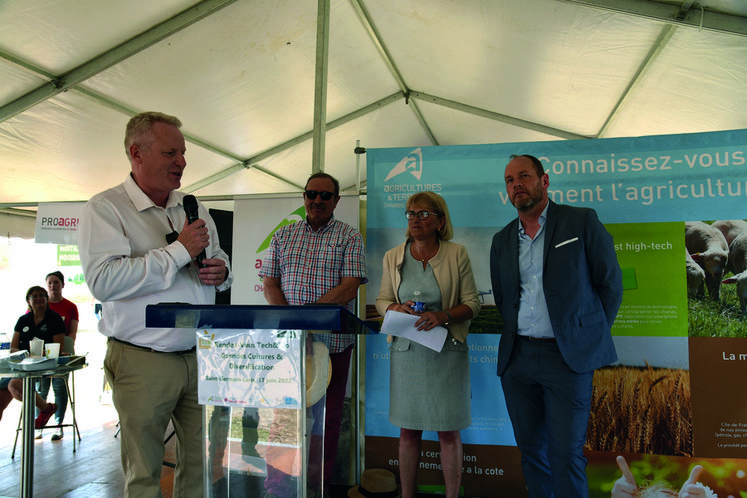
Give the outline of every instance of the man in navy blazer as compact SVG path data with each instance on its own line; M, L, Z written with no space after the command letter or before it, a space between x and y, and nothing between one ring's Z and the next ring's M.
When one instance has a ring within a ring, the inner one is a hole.
M583 454L589 417L594 369L616 362L617 357L610 330L622 301L622 277L611 236L598 219L595 210L556 204L548 198L549 179L540 161L532 155L513 156L505 170L504 178L509 198L519 216L494 236L490 256L491 281L496 304L504 322L498 356L497 367L519 450L526 484L531 498L587 498L586 459Z

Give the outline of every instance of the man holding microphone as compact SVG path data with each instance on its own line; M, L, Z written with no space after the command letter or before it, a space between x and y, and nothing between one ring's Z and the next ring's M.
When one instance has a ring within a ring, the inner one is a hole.
M114 403L120 417L122 466L125 472L125 496L161 497L160 478L164 453L164 433L172 420L177 442L174 497L202 497L202 411L197 399L197 367L194 331L187 329L145 328L145 305L166 302L179 302L193 304L213 304L216 290L227 290L232 280L227 255L220 249L216 228L205 207L198 205L199 218L190 222L184 208L184 194L178 191L185 166L185 139L180 131L181 123L176 117L156 112L136 114L126 126L125 147L132 171L122 184L95 195L84 207L78 231L79 252L86 280L93 296L104 304L99 329L109 339L104 365L107 379L112 387ZM205 252L200 265L193 260Z

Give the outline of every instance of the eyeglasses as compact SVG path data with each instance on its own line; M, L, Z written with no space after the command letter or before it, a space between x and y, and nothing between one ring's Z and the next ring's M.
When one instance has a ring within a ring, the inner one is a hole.
M43 294L33 294L29 296L28 299L46 298L47 298L47 296Z
M305 190L304 194L308 199L313 200L320 196L322 200L326 201L330 200L336 196L333 192L323 191L309 190Z
M409 210L405 211L405 215L408 220L415 219L415 216L421 220L425 220L431 215L438 216L442 216L437 213L426 211L419 211L417 212Z

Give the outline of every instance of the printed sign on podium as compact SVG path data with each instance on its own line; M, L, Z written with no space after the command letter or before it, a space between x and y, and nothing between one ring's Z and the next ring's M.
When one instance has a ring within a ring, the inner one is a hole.
M302 331L286 330L265 330L208 329L197 332L198 384L200 404L233 407L301 408L302 404L301 386L302 372L300 344L299 338L303 335Z

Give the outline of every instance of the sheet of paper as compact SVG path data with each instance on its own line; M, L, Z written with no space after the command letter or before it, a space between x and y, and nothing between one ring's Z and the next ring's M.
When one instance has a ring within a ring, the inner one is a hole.
M437 352L441 351L448 333L446 327L438 326L428 331L419 331L414 325L420 316L394 311L387 311L381 329L381 333L389 334L409 339L425 346Z

